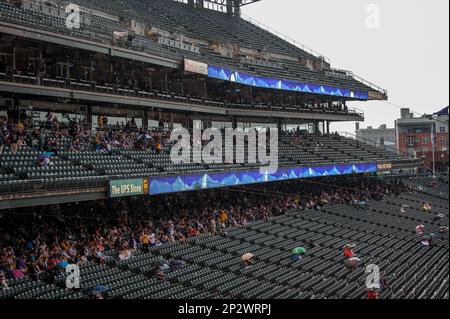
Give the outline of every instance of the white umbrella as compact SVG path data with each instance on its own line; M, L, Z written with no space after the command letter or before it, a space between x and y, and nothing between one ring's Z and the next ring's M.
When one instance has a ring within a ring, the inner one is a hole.
M358 266L361 261L362 260L356 257L352 257L348 259L347 258L347 263L351 266L355 267Z
M376 283L372 283L366 287L370 290L374 289L378 290L380 289L380 285Z
M142 134L138 136L138 139L151 139L151 136L148 134Z
M159 267L162 271L166 271L170 269L170 266L166 264L162 265Z
M248 261L254 258L254 255L251 253L247 253L243 255L242 254L241 259L243 261Z
M430 246L430 244L429 240L425 239L421 241L422 245L426 246Z

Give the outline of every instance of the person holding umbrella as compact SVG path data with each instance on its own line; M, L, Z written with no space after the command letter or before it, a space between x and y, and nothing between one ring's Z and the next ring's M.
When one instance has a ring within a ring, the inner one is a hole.
M423 235L425 230L425 226L421 224L422 225L417 225L415 229L416 233L420 236L422 236Z
M424 203L422 207L422 211L426 213L430 213L432 211L432 207L430 203L428 202L426 203Z
M297 247L293 249L292 248L291 254L292 252L292 261L295 262L301 260L303 255L306 254L306 249L302 247Z
M343 255L348 258L351 258L355 256L354 250L353 249L357 246L354 244L346 244L343 248Z
M173 271L179 270L183 268L184 267L186 263L182 260L175 260L170 263L170 269Z
M39 166L48 166L52 165L51 160L51 159L55 154L52 152L44 152L40 154L37 159Z
M254 255L251 253L247 253L241 256L241 260L243 263L243 264L245 267L246 268L252 265L254 261Z
M164 260L160 260L156 262L152 265L156 268L160 268L159 269L164 272L165 271L167 271L171 269L171 268L168 263L168 262Z
M153 269L153 276L158 279L165 282L166 278L165 274L161 267L158 266Z
M375 287L372 287L367 289L367 299L370 300L375 300L379 298L379 289Z
M351 257L346 260L346 265L350 268L356 268L360 265L361 261L361 259L356 257Z
M151 140L152 138L148 133L144 132L137 137L140 140Z
M91 292L91 299L106 299L107 297L107 291L110 289L106 286L98 285L94 287Z
M426 235L421 238L421 242L423 246L427 247L431 247L433 244L433 238L437 236L433 233L428 234L430 235Z

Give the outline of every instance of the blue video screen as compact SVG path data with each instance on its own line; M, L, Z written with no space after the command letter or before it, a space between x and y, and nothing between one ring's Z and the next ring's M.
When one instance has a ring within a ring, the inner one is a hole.
M149 191L150 195L208 189L271 182L287 180L328 176L345 175L367 173L375 173L378 171L376 163L365 163L363 164L353 164L313 167L279 168L275 174L261 173L259 169L241 171L212 173L194 174L171 176L151 177L149 180Z
M268 78L249 74L215 66L209 65L208 68L208 75L209 77L255 87L301 92L351 98L363 100L368 100L370 94L366 91L352 91L348 89L324 85L298 82L298 81L278 79Z

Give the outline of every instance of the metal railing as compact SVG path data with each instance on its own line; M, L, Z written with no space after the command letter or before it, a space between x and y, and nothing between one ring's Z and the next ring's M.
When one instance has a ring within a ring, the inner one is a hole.
M375 90L381 93L386 96L388 96L388 91L373 83L355 74L351 71L347 70L332 68L329 70L341 73L345 73L346 75L350 76L354 79Z
M329 64L331 60L327 57L319 52L301 43L269 26L245 14L241 13L241 18L246 21L257 26L258 27L278 37L287 42L308 53L322 60L323 60Z
M363 110L356 108L351 108L353 109L348 109L347 112L351 114L357 114L363 118L365 118L365 112Z
M262 29L271 33L276 36L293 45L314 56L321 59L330 64L331 60L319 52L305 45L267 25L251 17L241 13L241 16L244 20L257 26ZM367 80L362 77L355 74L352 71L333 68L330 68L331 71L345 72L346 75L350 76L357 81L362 83L367 86L379 92L385 96L388 96L388 91L385 89Z
M13 195L21 194L22 197L26 197L26 194L34 194L32 195L40 194L45 195L45 193L58 191L65 192L90 189L95 188L105 188L108 186L108 182L105 176L85 176L83 177L60 178L48 179L37 179L0 181L0 200L6 200Z

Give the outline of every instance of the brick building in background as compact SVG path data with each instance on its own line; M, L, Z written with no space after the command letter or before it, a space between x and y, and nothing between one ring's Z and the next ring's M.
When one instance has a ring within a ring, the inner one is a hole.
M412 156L416 158L422 158L426 167L433 168L433 146L434 144L436 170L448 172L449 156L449 151L448 106L442 110L432 115L425 115L421 117L414 117L414 114L408 109L401 109L401 118L396 121L395 125L396 131L397 147L398 151L406 155Z

